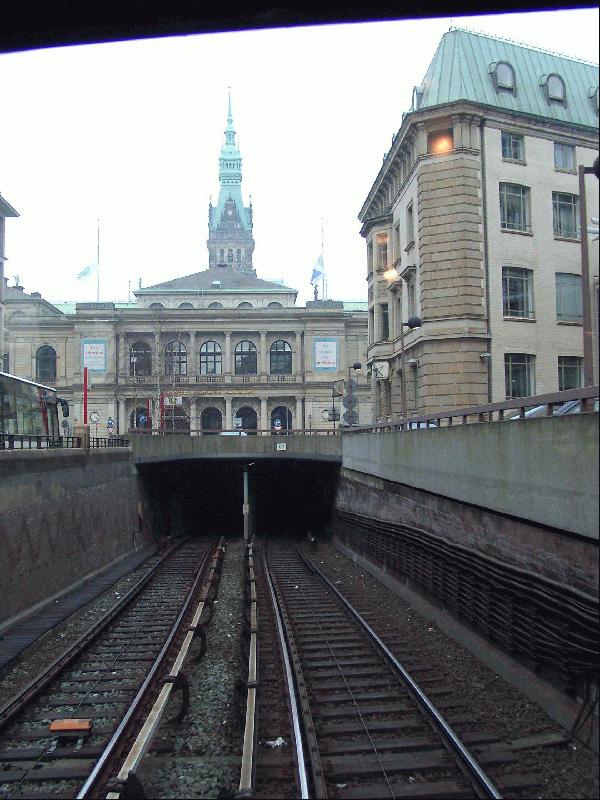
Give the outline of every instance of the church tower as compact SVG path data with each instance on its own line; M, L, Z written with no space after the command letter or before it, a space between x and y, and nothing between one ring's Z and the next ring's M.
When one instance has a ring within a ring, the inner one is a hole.
M242 161L240 151L236 145L231 106L231 95L229 92L227 123L219 160L219 172L220 188L218 202L215 208L209 203L209 237L207 243L209 254L209 268L223 267L246 273L253 273L252 256L255 244L252 234L252 205L244 207L241 190L242 172Z

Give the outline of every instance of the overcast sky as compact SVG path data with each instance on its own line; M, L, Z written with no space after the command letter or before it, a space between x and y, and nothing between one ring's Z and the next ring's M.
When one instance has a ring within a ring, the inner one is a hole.
M128 286L149 285L207 269L207 207L218 198L218 159L226 122L227 86L231 86L234 122L243 161L242 194L254 204L255 271L263 279L279 279L299 290L298 303L311 299L310 274L321 249L322 220L329 298L366 299L366 254L357 216L410 102L413 86L421 82L442 35L453 24L598 62L598 9L356 24L188 36L0 54L0 193L21 215L6 222L6 271L12 286L16 274L27 292L38 290L49 300L96 300L96 279L76 280L77 273L96 258L97 221L100 217L100 300L127 300Z

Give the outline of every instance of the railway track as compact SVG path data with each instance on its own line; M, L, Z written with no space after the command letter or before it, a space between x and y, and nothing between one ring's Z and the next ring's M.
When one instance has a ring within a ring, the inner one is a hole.
M141 730L151 707L165 687L183 689L183 712L186 700L186 684L181 677L180 668L194 635L199 634L201 650L204 645L201 613L205 603L215 591L215 571L224 547L220 544L189 540L174 547L158 560L150 572L122 599L120 603L29 685L0 710L0 798L82 798L105 797Z
M461 702L438 674L436 666L413 652L402 664L377 633L309 559L284 541L269 541L262 560L254 556L253 580L256 609L257 652L254 749L245 748L239 796L324 798L500 798L506 790L518 793L536 784L535 777L515 773L516 755L493 736L471 727ZM461 723L466 732L461 740L454 730Z

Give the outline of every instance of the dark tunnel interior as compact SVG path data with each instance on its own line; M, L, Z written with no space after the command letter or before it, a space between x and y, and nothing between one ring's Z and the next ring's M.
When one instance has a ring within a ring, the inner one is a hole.
M252 461L234 459L224 460L180 461L140 466L139 473L146 525L150 526L156 536L222 535L234 537L243 535L243 469L248 468L248 492L250 504L250 533L256 535L305 536L309 530L320 537L326 534L334 502L341 465L334 463L301 460L259 459Z

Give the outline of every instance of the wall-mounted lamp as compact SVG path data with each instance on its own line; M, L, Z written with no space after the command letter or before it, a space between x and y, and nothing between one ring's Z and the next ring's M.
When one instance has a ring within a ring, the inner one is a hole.
M414 369L416 369L418 365L418 360L413 358L406 360L406 365Z
M480 353L479 357L483 360L490 359L492 356L492 354L488 352L482 352L484 353Z

